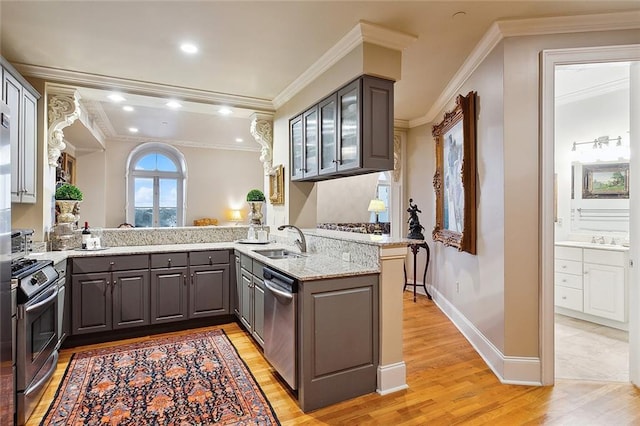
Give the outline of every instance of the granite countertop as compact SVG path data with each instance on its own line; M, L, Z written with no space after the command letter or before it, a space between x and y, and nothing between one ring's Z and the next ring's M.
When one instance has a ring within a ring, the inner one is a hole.
M313 253L307 253L304 257L281 259L270 259L254 251L269 248L285 248L291 251L298 251L290 246L275 243L263 244L243 244L235 242L217 242L212 243L177 244L136 246L111 247L100 250L80 250L54 251L39 253L34 253L29 256L38 259L51 260L55 263L75 257L123 255L191 251L232 249L236 250L301 281L309 281L321 279L373 274L380 273L379 268L368 267L352 262L346 262L331 256Z
M572 247L594 249L614 251L625 252L629 251L629 247L620 245L606 244L578 241L560 241L555 243L555 245L558 246Z

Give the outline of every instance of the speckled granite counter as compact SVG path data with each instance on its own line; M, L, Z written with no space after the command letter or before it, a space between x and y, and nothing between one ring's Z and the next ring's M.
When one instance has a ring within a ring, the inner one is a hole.
M194 251L224 249L237 250L258 260L264 264L275 268L291 276L303 281L379 273L379 267L368 266L353 262L346 262L323 254L309 253L304 257L285 259L270 259L253 251L266 248L286 248L293 251L292 247L287 245L274 243L257 245L228 242L217 242L215 243L173 244L159 245L129 246L113 247L101 250L78 250L56 251L30 254L30 257L41 259L51 260L56 263L72 257L121 255L155 253Z

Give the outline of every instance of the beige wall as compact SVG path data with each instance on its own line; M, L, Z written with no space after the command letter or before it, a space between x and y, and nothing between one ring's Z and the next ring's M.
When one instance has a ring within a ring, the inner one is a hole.
M217 218L221 225L228 220L229 210L233 208L243 209L243 217L246 221L248 209L245 197L251 188L261 188L263 184L263 170L259 152L233 151L175 146L184 155L187 166L187 184L185 225L192 225L194 219L209 217ZM89 194L86 199L97 197L96 203L104 203L104 227L115 227L126 220L125 205L126 200L125 187L126 165L129 154L136 144L123 142L108 142L103 159L88 156L86 166L81 166L85 159L84 155L78 158L78 183L82 182L84 193ZM104 181L98 178L103 161L107 165L104 169ZM101 191L104 191L104 200L101 199ZM103 189L106 181L106 191Z
M320 223L370 222L371 213L367 211L370 200L375 199L379 173L371 173L365 175L349 177L320 182L317 183L317 222Z
M241 208L245 222L248 209L245 199L247 192L253 188L261 188L263 184L263 171L262 164L259 160L259 152L232 151L178 146L176 148L184 155L188 172L187 184L185 225L192 225L194 219L206 217L218 218L220 224L227 223L230 208ZM77 156L78 186L83 190L85 197L81 211L81 221L88 221L93 226L114 227L125 221L125 189L126 163L129 154L136 144L121 142L108 142L105 153L99 152Z
M478 91L477 142L478 185L477 196L477 216L478 236L476 256L445 247L439 243L430 242L431 252L431 284L500 350L504 348L504 303L503 298L504 240L503 225L504 219L503 186L504 182L502 152L503 147L502 70L503 51L501 43L478 68L458 93L465 94L472 90ZM430 240L430 234L435 224L435 201L432 180L435 169L435 147L431 129L434 123L409 130L407 170L408 174L407 196L413 198L423 212L420 216L421 222L425 228L425 237ZM456 103L452 99L445 111L452 110ZM437 120L441 121L444 111L442 111ZM419 266L423 265L424 260L419 260ZM460 289L457 293L457 281Z

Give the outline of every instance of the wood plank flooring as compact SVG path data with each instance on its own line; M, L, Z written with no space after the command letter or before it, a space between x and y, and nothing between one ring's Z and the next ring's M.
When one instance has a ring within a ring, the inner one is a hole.
M477 425L516 425L529 424L568 425L640 425L640 390L630 384L560 380L552 387L517 386L501 384L468 342L433 303L422 295L414 304L411 293L406 291L404 302L404 349L409 389L384 396L373 393L306 414L301 412L291 395L276 377L252 339L235 323L212 328L224 329L267 396L283 425L450 425L454 424ZM88 347L62 350L56 374L27 425L37 425L46 412L72 353ZM101 344L90 347L103 347L111 344ZM138 341L146 338L128 340Z

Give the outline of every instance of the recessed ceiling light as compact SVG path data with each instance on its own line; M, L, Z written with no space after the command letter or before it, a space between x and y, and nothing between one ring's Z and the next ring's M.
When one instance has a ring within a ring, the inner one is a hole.
M188 54L194 54L198 52L198 48L195 44L187 42L181 44L180 49L184 52Z
M134 111L134 108L131 106L130 106L126 105L128 106L123 106L122 110L123 109L125 111L130 112Z
M173 109L177 109L182 107L182 106L179 102L175 101L170 101L166 103L166 106Z
M244 141L243 140L242 138L236 138L235 141L236 142L240 143Z
M138 128L134 127L130 127L128 128L129 132L133 133L137 133L139 130Z
M230 108L226 107L222 107L217 111L222 115L228 115L232 114L232 110Z
M108 97L111 101L116 102L121 102L126 100L122 95L117 93L113 93L113 94L108 95Z

